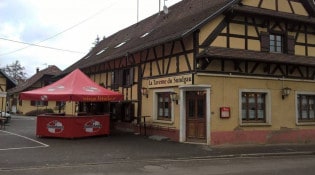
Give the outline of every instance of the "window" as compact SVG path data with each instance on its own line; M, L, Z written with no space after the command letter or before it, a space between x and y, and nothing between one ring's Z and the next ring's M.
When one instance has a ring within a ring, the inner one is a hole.
M108 48L108 47L105 48L96 53L96 55L99 55L106 51Z
M118 90L119 88L119 70L114 70L116 71L112 71L111 74L111 89L114 90Z
M284 53L293 55L295 52L295 37L293 36L288 35L271 33L265 32L261 32L260 36L261 42L261 51L263 52L280 53Z
M158 99L157 106L157 119L160 120L165 120L169 121L171 120L172 108L171 104L170 92L160 92L158 93L157 94L157 101Z
M123 76L122 85L126 87L127 86L131 86L133 83L133 69L131 68L129 69L124 69L123 72Z
M298 117L298 122L315 122L315 94L298 94L297 97L297 108L298 114L297 119Z
M269 51L272 52L279 53L283 53L283 37L280 35L270 34L269 37L270 44L269 47Z
M129 87L133 85L134 81L134 76L133 78L134 73L134 69L132 68L128 68L126 69L119 69L112 72L111 73L111 83L112 81L111 88L114 90L118 90L120 86L121 87Z
M31 106L48 106L48 101L31 101Z
M257 125L255 124L262 125L269 125L271 122L270 98L270 94L269 91L263 90L241 90L240 93L240 124L243 125L253 125L251 124Z
M116 45L115 48L118 48L122 46L128 42L130 40L128 39L127 39L122 42Z
M64 110L66 103L67 102L61 101L56 101L56 109L60 110Z

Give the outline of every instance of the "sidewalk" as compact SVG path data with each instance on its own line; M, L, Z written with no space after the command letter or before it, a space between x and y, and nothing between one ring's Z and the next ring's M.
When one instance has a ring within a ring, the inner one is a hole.
M227 146L213 146L215 147L208 146L211 150L211 155L208 156L208 158L212 158L237 157L256 157L277 156L283 156L304 155L315 155L315 145L313 144L278 144L276 145L249 145Z
M194 149L187 148L186 152L189 154L189 158L196 158L194 159L203 158L222 158L245 157L255 157L278 156L283 156L306 155L315 155L315 143L297 144L291 144L278 144L256 145L224 145L220 146L202 145L196 145L194 146L199 147L207 153L201 153L198 151L193 154ZM162 139L161 143L162 142L170 142ZM184 144L190 144L188 143L181 143ZM153 140L157 140L154 137ZM185 150L180 150L183 151Z

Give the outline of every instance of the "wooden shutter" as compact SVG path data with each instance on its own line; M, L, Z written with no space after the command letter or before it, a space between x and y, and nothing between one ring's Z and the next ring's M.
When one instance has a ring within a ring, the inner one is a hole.
M270 50L270 42L269 33L267 32L261 32L260 36L261 44L261 51L264 52L269 52Z
M291 35L287 36L287 53L293 55L295 54L295 37L293 36L289 36Z
M114 82L112 82L112 89L117 90L118 90L119 86L121 86L122 82L122 71L120 70L115 70L114 73Z
M119 72L118 75L118 79L117 83L119 87L122 87L123 85L123 71L125 70L122 69L117 72Z
M128 85L132 86L134 82L134 68L130 68L129 72L130 70L129 74L130 78L129 76L129 84Z

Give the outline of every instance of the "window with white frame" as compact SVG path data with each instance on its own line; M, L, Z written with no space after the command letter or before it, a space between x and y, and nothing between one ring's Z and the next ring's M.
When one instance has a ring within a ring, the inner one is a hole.
M158 93L157 94L158 99L157 108L157 119L160 120L165 120L170 121L171 119L171 110L172 108L171 103L170 92L160 92Z
M240 120L242 125L251 124L270 124L271 120L270 119L270 95L268 91L258 90L260 91L250 90L242 90L240 93Z
M315 122L315 94L311 94L302 93L298 94L297 95L297 117L298 123L309 122Z
M153 101L154 101L153 106L153 120L156 122L168 123L172 123L174 120L174 102L172 101L170 96L173 91L171 90L173 89L159 89L161 90L156 90L152 93L154 94Z

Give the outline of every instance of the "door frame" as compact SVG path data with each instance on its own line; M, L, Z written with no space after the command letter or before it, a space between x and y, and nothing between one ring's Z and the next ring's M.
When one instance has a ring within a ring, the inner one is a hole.
M211 141L210 124L211 119L210 104L210 99L211 85L185 85L183 86L179 86L180 100L179 98L180 112L180 126L179 141L182 142L186 142L186 92L189 91L206 91L206 144L209 145L210 145Z

